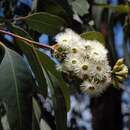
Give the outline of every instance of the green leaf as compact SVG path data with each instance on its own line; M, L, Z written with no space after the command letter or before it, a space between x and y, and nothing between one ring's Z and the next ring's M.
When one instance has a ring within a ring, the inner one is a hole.
M86 40L95 40L99 41L102 45L105 45L105 40L103 34L99 32L95 32L94 31L90 32L86 32L79 35Z
M51 94L53 102L54 109L56 122L56 130L67 130L67 114L65 102L65 97L64 99L63 92L62 93L61 89L59 85L59 83L55 76L53 75L44 68L44 72L49 88L50 86Z
M66 1L62 0L62 2L54 0L43 0L45 1L41 0L38 0L38 4L37 7L40 7L36 10L40 11L44 11L49 13L52 14L62 17L68 24L71 23L71 18L73 15L73 13L70 6L69 5L66 0L64 0Z
M42 114L41 109L37 101L33 96L32 98L33 109L32 112L32 130L40 130L40 124L41 112Z
M33 72L35 76L36 80L38 84L38 90L42 95L47 96L47 87L46 82L42 68L42 66L43 65L39 64L39 62L36 55L35 48L27 43L20 41L17 40L16 43L19 47L23 53L24 53L27 58ZM12 31L16 33L16 34L27 38L32 39L29 34L22 29L18 27L13 25L11 28Z
M45 57L43 63L42 61L44 75L46 79L48 86L48 88L49 86L51 90L51 94L53 102L54 109L55 113L56 121L56 129L59 130L67 130L67 112L66 105L69 105L66 102L66 98L69 98L69 96L64 94L64 93L67 88L66 87L64 91L62 91L62 89L60 79L58 79L55 77L55 73L54 75L50 72L50 68L48 68L49 63L51 63L51 66L53 65L51 62L51 60L49 61L50 58L48 57L46 60ZM40 51L37 50L37 54L39 58L40 62L42 60L41 58L43 58L43 54L42 56L40 59L39 53L40 55ZM44 63L47 63L47 65L46 67ZM54 69L53 72L55 69L55 65L53 69ZM48 126L47 128L49 128Z
M70 99L68 87L67 88L66 84L63 79L61 73L56 70L56 65L50 58L50 57L45 54L37 49L35 51L37 52L35 52L37 56L37 58L36 56L34 60L36 60L38 57L38 61L39 59L41 66L42 64L42 67L44 67L51 73L55 76L61 85L62 86L60 86L64 96L66 104L67 110L68 112L70 108ZM25 46L31 49L32 47L26 44L23 46ZM42 71L44 71L43 68L42 68Z
M67 110L68 112L70 108L70 99L68 87L67 88L66 84L63 79L61 73L56 70L56 64L51 60L49 56L48 56L42 52L41 52L37 49L34 48L27 43L21 42L20 41L16 43L18 44L20 48L24 53L27 57L33 71L39 84L40 85L42 85L39 87L42 87L41 91L43 95L47 95L46 81L44 77L43 68L41 67L45 66L47 70L51 72L52 74L56 76L57 80L59 80L59 81L61 85L62 86L60 86L65 98ZM24 32L21 30L23 32L19 33L20 36L20 33L23 37ZM18 30L17 32L15 28L15 31L17 34ZM21 28L16 28L19 29ZM25 36L26 38L26 33ZM40 65L39 63L40 61Z
M38 123L40 123L41 111L41 110L37 101L33 96L32 103L33 101L33 110Z
M52 130L45 120L41 119L40 124L40 130Z
M60 5L55 2L47 5L49 6L46 8L46 12L48 12L48 13L60 16L66 16L66 12L65 11Z
M0 101L0 116L1 124L0 129L3 130L10 130L10 128L7 115L6 113L7 111L6 104L2 101Z
M0 63L1 63L5 54L5 51L4 47L0 47Z
M93 4L96 6L106 8L111 9L116 12L119 13L128 13L128 5L122 5L124 4L116 5L117 6L107 4L103 4L95 3L97 4Z
M70 108L70 99L68 86L66 86L66 84L63 79L61 73L56 70L56 65L50 58L50 57L45 54L37 49L36 48L36 52L35 52L37 56L38 60L39 58L40 63L43 67L44 68L48 69L46 70L48 71L55 76L58 81L59 81L61 90L63 94L65 99L65 101L66 107L68 112ZM44 71L43 69L42 71Z
M34 111L32 111L32 130L40 130L39 125L35 116Z
M85 0L80 1L82 0L76 0L72 2L69 3L72 5L73 11L80 15L81 16L82 16L88 13L89 5L89 3Z
M54 75L59 82L60 84L61 89L63 93L65 99L67 110L68 112L70 108L70 99L68 87L62 77L62 74L56 70L56 65L50 58L50 57L43 53L37 50L38 55L40 60L42 64L50 73Z
M35 31L42 33L46 33L52 35L53 35L59 32L62 26L63 27L65 25L65 21L61 18L58 16L50 14L46 12L38 12L40 13L36 13L25 17L24 20L28 25L29 27Z
M37 7L37 12L42 11L44 11L55 15L62 16L66 16L64 15L71 16L73 15L72 9L71 11L71 8L66 0L61 0L63 1L59 0L43 0L45 1L41 0L38 0L37 5L38 9Z
M126 63L127 64L129 69L130 69L130 57L129 46L128 48L129 44L128 46L129 42L129 39L125 39L124 42L123 47L125 54L124 52L124 56Z
M61 0L63 1L59 0L52 0L57 2L55 3L58 3L67 13L71 18L73 16L73 12L72 9L67 0Z
M36 80L38 84L38 92L42 94L42 95L46 97L47 95L47 88L46 81L44 76L42 64L41 63L37 56L35 49L36 48L29 46L31 45L26 44L23 42L20 41L16 43L18 44L20 48L26 56L28 60L30 67L31 65L32 70L34 73ZM34 89L36 89L35 87Z
M64 16L67 15L66 10L65 11L63 7L62 9L62 5L61 7L55 0L43 0L45 1L42 0L37 3L41 3L39 5L43 10L44 11L49 13L52 14L60 16ZM44 6L44 10L42 7L40 6Z
M130 68L130 56L129 45L130 47L129 39L130 33L129 28L130 30L130 25L129 21L127 21L124 27L124 36L123 49L125 53L124 54L125 61L128 66L129 70ZM130 2L128 2L129 7L130 6Z
M4 50L4 56L1 62L0 67L0 99L1 99L6 103L7 107L7 114L11 130L27 130L31 129L31 122L32 122L31 118L32 112L30 111L32 108L31 98L32 92L32 87L35 85L32 79L32 77L29 70L22 57L18 54L12 50L8 48L1 43L0 44L0 50Z

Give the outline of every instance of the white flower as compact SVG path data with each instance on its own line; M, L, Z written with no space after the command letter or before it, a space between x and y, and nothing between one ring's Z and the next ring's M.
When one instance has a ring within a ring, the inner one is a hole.
M86 93L92 96L97 96L104 92L107 88L109 84L102 83L98 83L93 80L91 82L87 80L86 80L80 85L81 87L81 91Z
M101 53L99 54L103 53L101 54L107 54L107 50L105 48L99 41L95 40L87 40L87 44L91 45L92 49L97 50Z
M79 63L79 60L75 57L67 57L64 61L63 65L64 69L66 69L68 71L73 71L74 72L76 67Z
M57 69L60 71L67 73L71 72L74 75L84 83L81 84L81 88L83 92L86 92L93 95L97 95L101 93L107 88L108 84L110 84L111 80L111 68L108 61L107 56L108 51L105 48L101 43L95 40L85 40L83 39L77 34L71 30L70 29L66 29L64 33L61 33L56 36L56 40L58 45L63 49L66 49L66 55L64 59L61 63L61 64L57 66Z
M61 73L63 70L63 68L61 64L57 64L56 66L56 70L60 71Z
M98 41L94 40L93 41L87 40L85 44L84 43L84 47L85 47L87 51L86 51L89 56L90 56L92 60L100 62L102 62L107 59L107 51L104 46L100 43Z
M71 36L65 33L61 33L56 36L56 41L61 47L65 47L65 48L71 45L70 44L70 43L72 40Z
M56 41L60 46L64 48L68 48L72 46L74 43L75 45L78 40L79 42L80 36L71 30L70 29L66 29L65 32L61 33L60 33L55 37Z
M97 84L87 81L85 81L80 85L81 87L82 92L84 92L88 94L93 95L97 94ZM98 89L98 91L99 91L99 90Z
M75 56L72 54L68 54L64 61L60 64L58 65L56 65L56 69L63 72L67 73L73 71L74 72L76 67L79 63L78 56L75 55Z
M74 73L81 79L84 79L84 75L87 76L85 75L90 75L90 71L89 71L91 66L90 65L88 61L89 60L86 60L82 59L82 56L79 60L78 64L76 64Z

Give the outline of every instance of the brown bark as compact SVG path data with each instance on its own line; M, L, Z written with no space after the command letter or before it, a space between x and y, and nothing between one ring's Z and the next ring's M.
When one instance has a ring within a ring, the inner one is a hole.
M93 116L92 121L93 130L122 130L122 122L121 105L121 90L118 90L114 88L110 87L104 94L98 97L94 98L91 99L91 106L92 118Z

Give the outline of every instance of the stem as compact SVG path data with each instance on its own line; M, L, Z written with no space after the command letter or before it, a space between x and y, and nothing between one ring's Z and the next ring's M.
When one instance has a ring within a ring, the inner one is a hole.
M21 36L18 35L7 31L1 30L0 29L0 33L1 33L13 36L14 37L17 39L24 41L30 44L33 44L35 47L45 49L49 49L54 51L54 50L53 46L45 45L42 44L41 46L41 43L33 41L34 40L30 40Z

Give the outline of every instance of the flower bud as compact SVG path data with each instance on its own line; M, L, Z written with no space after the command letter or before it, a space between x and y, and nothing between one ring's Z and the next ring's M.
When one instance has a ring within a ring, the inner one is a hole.
M120 58L116 63L117 66L121 66L119 65L124 64L124 59L122 58Z
M123 58L118 60L113 68L113 69L112 73L114 78L113 79L113 86L114 84L118 85L119 83L124 81L128 76L128 69L126 65L125 66Z
M117 81L121 82L125 79L121 76L116 76L117 80Z
M121 75L119 76L128 75L128 68L124 65L123 69L121 71L117 72L114 73L117 75Z
M113 71L115 71L116 72L121 70L122 68L123 70L124 64L120 64L122 65L116 65L113 67Z

